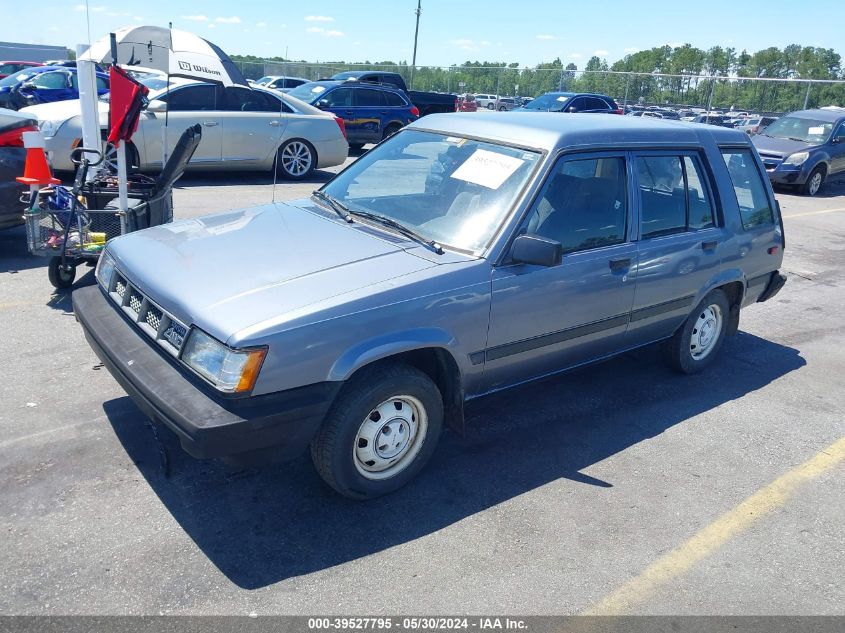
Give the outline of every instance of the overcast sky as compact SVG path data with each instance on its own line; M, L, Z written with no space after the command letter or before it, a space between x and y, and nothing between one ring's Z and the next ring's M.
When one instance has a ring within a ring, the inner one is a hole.
M678 45L687 42L704 49L716 45L754 50L793 43L831 48L845 56L845 0L810 0L786 3L763 0L680 2L646 0L606 2L546 2L522 3L511 0L423 0L417 61L421 65L448 65L472 60L507 61L529 66L556 58L582 66L594 54L613 62L630 52L665 44ZM133 24L168 26L196 32L232 54L276 55L311 61L412 60L415 0L312 0L302 3L208 0L202 3L156 0L125 2L89 0L91 36L95 41L117 27ZM88 41L85 6L77 0L59 3L22 11L4 10L0 28L0 40L73 46Z

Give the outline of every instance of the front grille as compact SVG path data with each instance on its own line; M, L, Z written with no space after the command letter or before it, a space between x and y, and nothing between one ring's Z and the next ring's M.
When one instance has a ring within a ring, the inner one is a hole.
M188 333L189 328L156 305L145 294L135 287L116 270L112 277L112 283L108 293L110 299L119 306L141 331L152 338L164 349L176 357L180 352Z

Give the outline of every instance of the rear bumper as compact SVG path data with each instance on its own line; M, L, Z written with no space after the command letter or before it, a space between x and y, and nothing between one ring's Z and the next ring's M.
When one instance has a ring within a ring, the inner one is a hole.
M778 271L774 271L748 280L748 291L750 292L754 289L759 289L762 285L763 289L757 297L756 302L763 302L768 300L775 296L782 288L786 281L786 277Z
M270 449L276 459L291 459L304 452L320 425L342 382L325 382L267 395L241 398L227 398L213 393L196 379L179 368L172 359L167 358L107 300L98 286L77 289L73 294L74 311L94 352L145 415L154 421L165 424L177 434L184 449L195 458L207 458L236 456Z

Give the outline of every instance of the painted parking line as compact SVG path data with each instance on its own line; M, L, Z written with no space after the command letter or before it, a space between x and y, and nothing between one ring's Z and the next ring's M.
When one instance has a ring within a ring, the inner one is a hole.
M835 209L831 209L815 211L792 214L781 216L785 219L795 218L809 216L841 212L845 212L845 208L837 208Z
M845 460L845 437L842 437L807 461L781 476L708 525L680 546L658 559L640 574L585 611L583 615L615 615L627 612L634 605L645 601L659 589L691 569L694 565L714 552L731 539L745 531L759 520L784 505L800 486L816 479Z

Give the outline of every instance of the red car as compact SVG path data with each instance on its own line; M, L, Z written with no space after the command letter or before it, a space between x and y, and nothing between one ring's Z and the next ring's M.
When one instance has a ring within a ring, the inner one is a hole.
M19 61L0 61L0 80L11 74L18 72L28 67L38 66L42 66L43 64L39 62Z
M460 112L476 112L478 105L474 97L476 96L469 94L458 97L458 106L457 110Z

